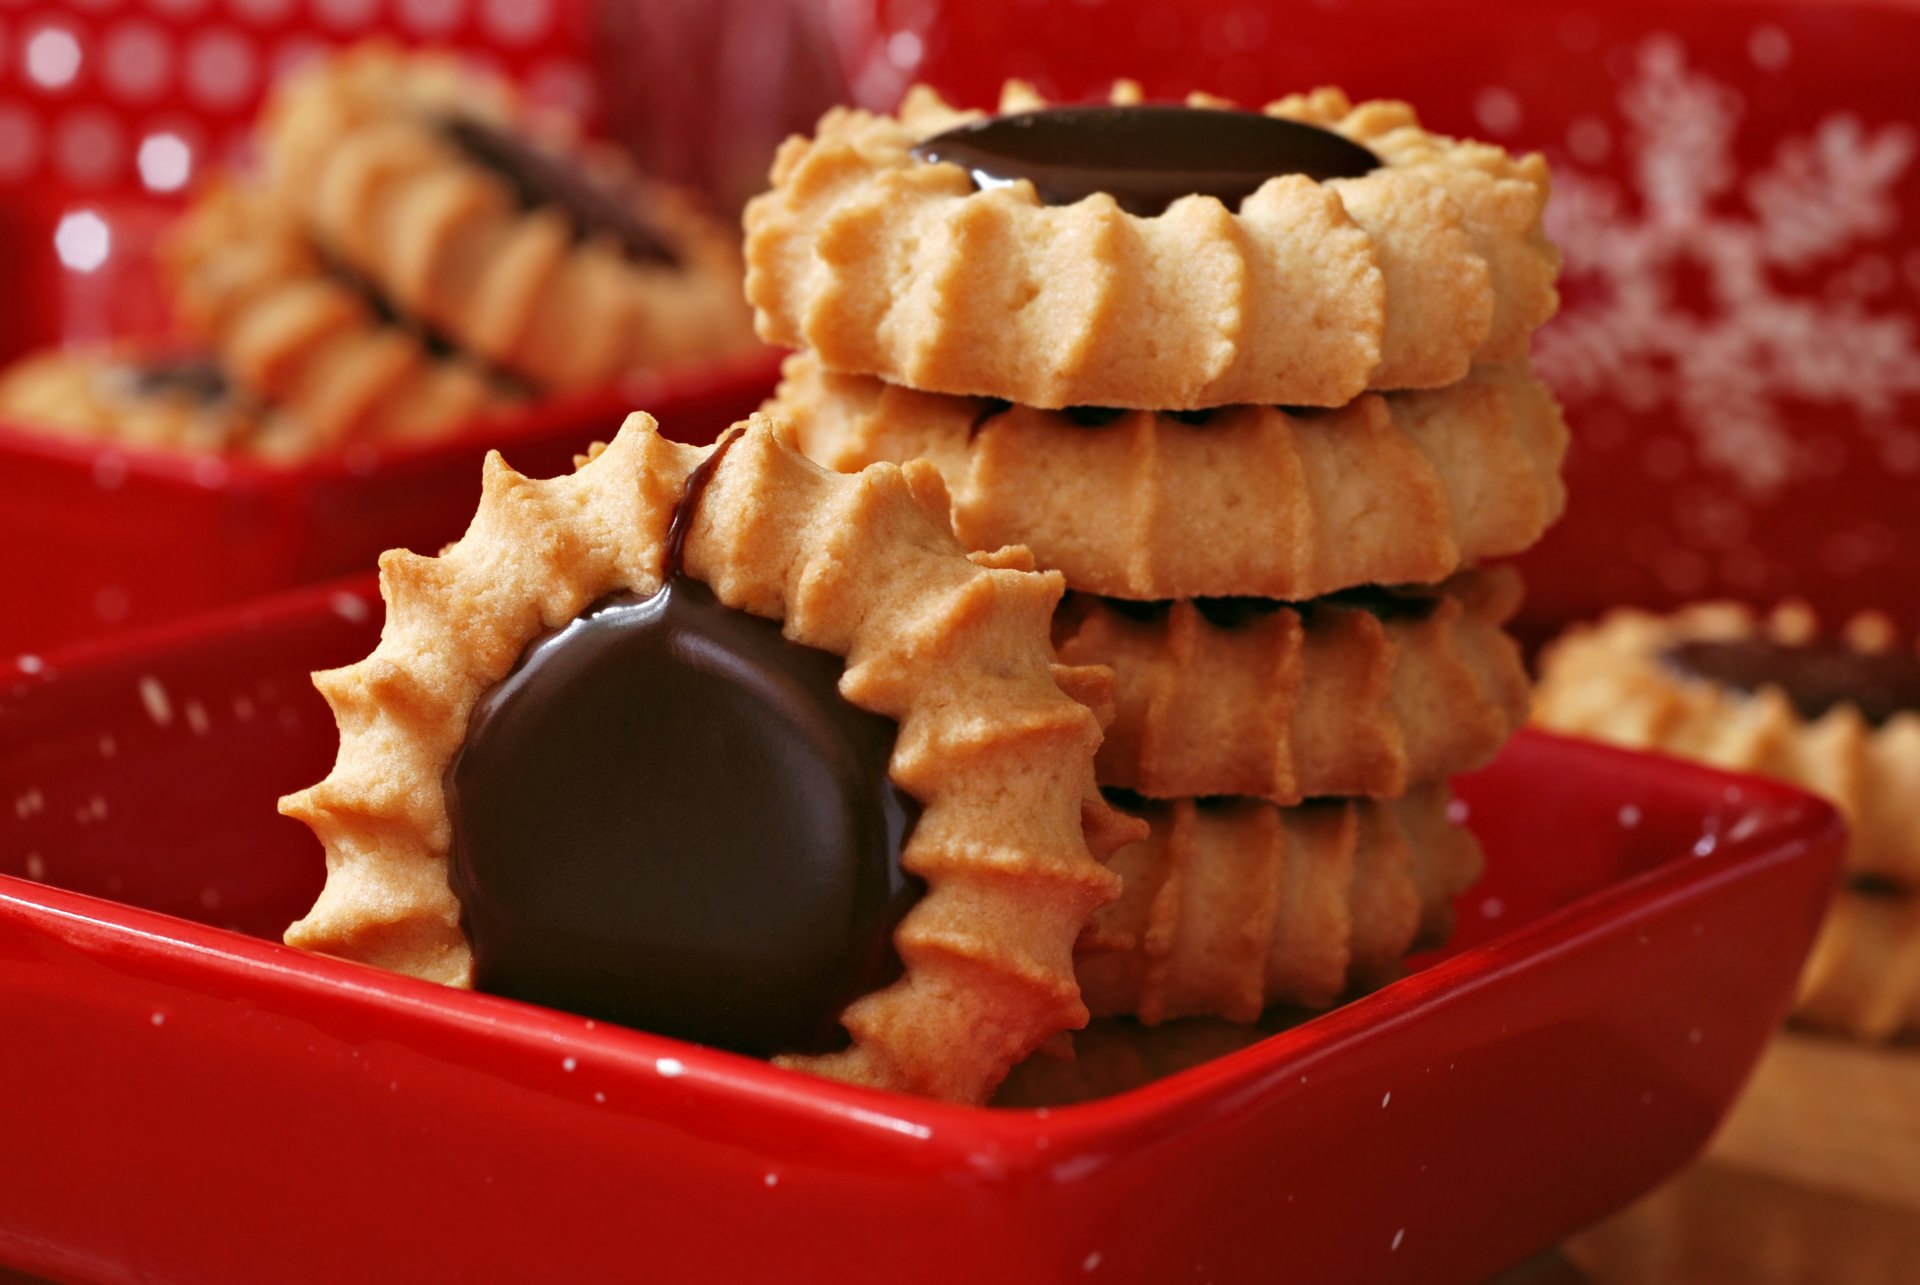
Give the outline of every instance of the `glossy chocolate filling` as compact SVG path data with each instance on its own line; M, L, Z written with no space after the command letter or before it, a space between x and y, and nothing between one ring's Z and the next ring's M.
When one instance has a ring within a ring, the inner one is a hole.
M1692 640L1675 643L1660 653L1665 664L1683 675L1702 678L1750 693L1764 686L1779 687L1804 718L1816 719L1842 703L1856 707L1871 726L1881 726L1903 711L1920 711L1920 657L1911 651L1864 652L1836 643L1787 644L1758 638L1726 640Z
M453 831L452 880L474 950L478 988L753 1055L827 1051L847 1043L838 1016L849 1002L899 976L892 930L924 889L898 862L919 808L886 774L897 731L894 721L856 708L838 693L842 657L783 639L778 624L725 606L680 568L680 548L721 446L691 479L674 521L668 581L651 597L617 593L530 645L513 672L479 701L444 784Z
M232 388L223 371L214 361L203 356L156 357L124 366L124 373L130 392L142 396L181 396L201 404L210 406L225 400L232 394Z
M1191 194L1214 196L1232 210L1272 177L1299 173L1317 181L1362 176L1381 164L1372 151L1328 130L1259 113L1162 105L1062 106L978 120L925 140L911 150L921 161L953 163L967 170L982 191L1028 179L1045 205L1068 205L1100 192L1108 193L1125 211L1145 218L1162 214L1174 201Z
M1205 597L1190 600L1203 618L1216 627L1225 629L1243 626L1281 609L1296 610L1309 624L1317 611L1332 607L1367 611L1385 622L1426 619L1433 613L1443 595L1435 587L1365 585L1336 592L1306 601L1292 602L1252 597ZM1165 601L1137 601L1106 599L1108 607L1133 620L1148 622L1162 619L1172 605Z
M577 237L607 236L617 241L629 260L678 267L682 258L666 236L643 219L635 206L639 191L616 192L593 181L576 166L515 134L468 117L454 116L439 121L440 133L471 161L506 182L522 209L553 208L567 214Z
M1134 412L1124 408L1076 405L1049 412L1063 417L1076 426L1086 428L1102 428L1110 426L1124 416ZM1210 423L1216 413L1237 409L1232 406L1199 408L1188 410L1158 410L1150 413L1192 427L1200 427ZM1012 408L1013 403L999 398L982 398L969 430L975 435L989 422ZM1302 418L1324 412L1326 408L1306 408L1276 405L1275 410L1291 418Z

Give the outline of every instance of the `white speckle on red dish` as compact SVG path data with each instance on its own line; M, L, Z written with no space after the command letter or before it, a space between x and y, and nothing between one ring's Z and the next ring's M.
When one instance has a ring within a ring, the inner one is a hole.
M45 860L39 852L29 852L25 859L24 869L27 877L36 881L43 880L46 874L46 867Z
M37 787L28 789L15 800L16 818L23 820L44 810L45 802L45 795Z
M1397 1252L1403 1241L1405 1233L1405 1228L1403 1227L1396 1231L1391 1242L1390 1251Z
M1387 1091L1383 1096L1381 1103L1381 1109L1387 1108L1391 1100L1391 1091Z
M156 725L163 727L170 725L172 718L172 708L169 693L157 677L143 676L139 681L139 695L149 717Z
M577 1057L569 1056L563 1059L561 1064L563 1071L571 1073L577 1069L578 1063Z
M104 734L99 737L98 748L102 757L109 760L117 756L117 740L110 734Z
M206 736L210 729L210 719L204 706L198 700L190 700L184 705L185 721L195 735Z
M44 661L38 656L30 653L18 656L15 663L20 671L27 674L40 674L44 668Z
M1621 806L1618 813L1618 824L1625 829L1634 829L1640 824L1642 817L1641 809L1636 805L1628 803Z
M770 1188L777 1186L779 1179L776 1173L770 1172L765 1174L763 1180L765 1185Z
M1483 917L1489 919L1496 919L1502 916L1505 910L1504 901L1497 897L1487 897L1482 901L1480 909Z
M1099 1251L1091 1251L1082 1262L1082 1271L1090 1274L1099 1268L1103 1257Z
M356 623L365 621L370 616L370 610L366 602L358 596L348 593L338 593L330 599L330 608L337 615L346 620Z
M166 1020L166 1015L160 1011L153 1011L150 1016L150 1021L153 1026L158 1027L163 1026Z
M1705 834L1693 845L1692 852L1695 857L1708 857L1717 849L1718 836L1711 834Z
M1450 823L1456 825L1464 825L1470 816L1470 808L1465 800L1456 797L1449 799L1447 806L1447 818Z
M679 1059L668 1057L658 1059L656 1063L656 1072L664 1077L673 1078L683 1075L686 1067Z
M233 713L238 721L243 723L250 722L254 716L255 708L251 700L244 696L235 696L233 703Z
M1755 28L1749 39L1749 54L1755 66L1764 71L1775 72L1785 69L1791 58L1792 48L1790 39L1781 28L1768 24Z
M593 1095L593 1100L598 1104L605 1104L607 1099L605 1093L601 1091L595 1091Z

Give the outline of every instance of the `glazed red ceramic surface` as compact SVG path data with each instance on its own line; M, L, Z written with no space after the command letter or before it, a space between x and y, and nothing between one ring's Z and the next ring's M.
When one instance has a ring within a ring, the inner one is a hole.
M1024 77L1057 98L1101 93L1116 75L1138 79L1151 99L1205 89L1249 103L1327 83L1361 97L1407 98L1433 128L1547 153L1555 175L1548 230L1565 251L1564 310L1536 339L1536 363L1564 400L1574 433L1568 516L1523 563L1536 627L1629 601L1668 605L1711 594L1763 602L1800 594L1832 618L1875 606L1920 631L1920 282L1920 125L1916 125L1913 56L1920 47L1920 7L1910 3L1589 2L1497 0L1467 7L1414 0L1335 0L1281 5L1228 0L1109 0L1097 5L977 0L963 4L844 6L838 34L865 102L890 107L906 84L924 79L969 105L991 105L1004 76Z
M56 1277L109 1281L251 1282L484 1278L980 1282L1474 1281L1541 1248L1675 1171L1705 1142L1780 1017L1836 864L1842 830L1829 808L1785 787L1531 734L1459 790L1489 856L1488 876L1462 901L1458 939L1403 982L1235 1054L1124 1095L1052 1112L957 1108L836 1085L712 1050L296 952L273 940L319 888L322 854L304 827L275 815L274 798L325 773L336 735L305 673L360 657L376 639L381 604L364 582L0 670L0 1200L0 1262Z
M593 70L597 10L583 0L398 0L391 4L335 0L199 3L129 0L123 3L13 6L0 16L0 255L9 291L0 315L0 363L40 346L167 333L172 323L152 267L152 244L188 192L213 167L245 155L249 126L271 79L328 47L371 36L446 47L516 79L535 102L595 118L602 115ZM385 547L431 550L459 534L477 499L478 460L494 446L525 472L554 473L636 407L656 413L670 435L702 441L759 404L775 378L772 358L759 356L663 374L402 450L359 449L292 468L265 468L244 460L137 451L0 422L0 657L367 568ZM696 117L692 105L678 115L657 112L652 126L670 130ZM729 116L737 125L752 113L744 104Z

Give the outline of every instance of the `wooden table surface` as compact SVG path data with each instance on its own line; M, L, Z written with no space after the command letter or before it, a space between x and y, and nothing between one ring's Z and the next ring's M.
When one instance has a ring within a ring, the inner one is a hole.
M1701 1161L1633 1206L1570 1240L1563 1247L1501 1277L1497 1285L1910 1285L1920 1284L1920 1046L1876 1051L1829 1039L1789 1033L1777 1038L1740 1103Z

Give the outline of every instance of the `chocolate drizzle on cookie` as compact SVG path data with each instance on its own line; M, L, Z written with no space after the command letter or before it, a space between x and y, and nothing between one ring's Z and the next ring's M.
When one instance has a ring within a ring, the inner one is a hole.
M1722 640L1688 640L1675 643L1660 653L1664 663L1683 675L1707 679L1747 693L1766 687L1781 689L1803 718L1816 719L1842 703L1857 708L1869 725L1880 727L1902 712L1920 711L1920 657L1909 651L1866 652L1835 643L1788 644L1760 637Z
M1279 610L1292 610L1306 617L1327 609L1363 610L1384 622L1423 620L1431 616L1445 595L1435 586L1367 586L1347 589L1302 602L1291 602L1253 597L1203 597L1190 600L1203 619L1216 628L1229 629L1243 626ZM1161 619L1172 605L1165 601L1132 601L1114 598L1105 600L1106 607L1134 621L1147 622Z
M1174 201L1189 195L1215 196L1232 210L1272 177L1299 173L1317 181L1362 176L1381 164L1370 150L1326 129L1255 112L1163 105L1061 106L982 119L927 139L911 149L919 160L959 165L983 191L1027 179L1045 205L1068 205L1098 193L1108 193L1126 212L1146 218L1162 214Z
M565 213L580 238L611 236L631 261L677 267L682 262L678 252L663 234L645 221L635 207L637 192L616 192L593 181L574 164L548 152L516 134L469 117L452 115L438 122L439 133L472 162L492 173L510 187L517 201L524 209L553 208Z
M887 777L897 725L849 703L838 691L843 658L784 639L778 624L726 606L682 567L685 542L713 469L735 438L719 446L689 479L669 532L667 583L651 597L615 593L531 644L509 676L480 698L445 780L453 883L473 947L478 988L754 1055L827 1051L847 1043L838 1016L849 1002L900 975L892 930L925 889L898 864L919 806Z

